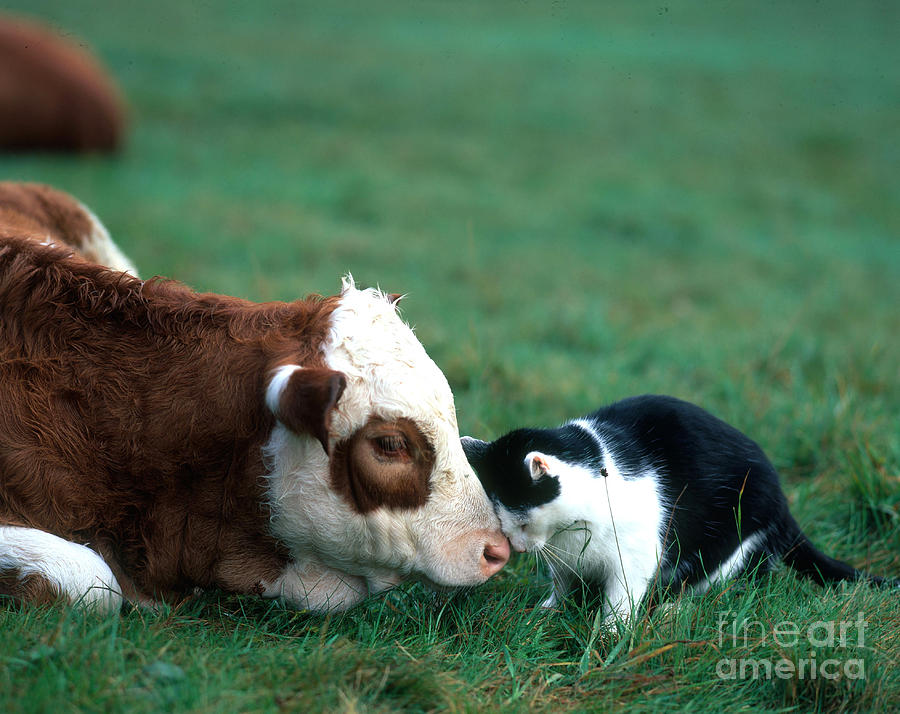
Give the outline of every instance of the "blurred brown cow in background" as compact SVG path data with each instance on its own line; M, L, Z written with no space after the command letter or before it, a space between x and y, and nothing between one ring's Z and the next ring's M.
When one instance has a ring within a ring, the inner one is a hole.
M120 93L107 73L81 43L45 26L18 18L0 17L0 151L36 151L111 152L121 147L125 125L123 104Z

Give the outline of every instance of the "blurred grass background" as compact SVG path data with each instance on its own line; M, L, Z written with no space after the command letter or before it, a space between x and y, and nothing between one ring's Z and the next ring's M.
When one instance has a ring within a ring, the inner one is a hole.
M101 2L11 1L4 8L46 20L86 41L109 67L127 95L132 125L126 150L119 157L0 156L0 178L48 182L74 194L94 210L145 277L159 273L207 290L266 300L335 293L346 271L361 283L408 294L402 311L454 388L462 431L490 439L517 425L551 425L632 393L667 392L702 404L757 439L781 471L798 521L826 551L877 571L900 575L900 180L900 5L892 2L499 2ZM98 669L122 674L112 685L76 669L52 681L47 707L68 692L74 709L131 708L135 674L162 648L180 652L185 691L166 706L180 710L229 711L228 682L188 663L251 651L248 685L266 680L293 645L311 671L352 655L320 693L330 708L387 710L395 707L470 710L488 706L580 709L601 701L641 708L720 707L874 708L900 699L898 677L884 672L861 689L811 690L809 681L716 689L713 667L701 657L682 669L624 653L652 651L653 638L598 643L595 656L630 663L609 679L570 664L572 641L592 658L590 613L574 609L553 619L531 611L545 587L522 558L471 599L439 605L404 594L326 623L238 599L197 604L203 620L128 615L122 625L92 624L64 611L27 616L5 611L8 656L27 662L0 676L12 710L43 710L38 700L19 693L45 652L65 632L75 649L105 643L111 659ZM776 606L796 612L822 596L835 620L856 598L879 612L895 634L900 618L896 595L818 590L782 576L773 586ZM385 683L412 661L426 692L392 700ZM456 642L507 616L521 639L480 634L477 652ZM417 627L439 615L448 607L459 627L430 641ZM303 707L256 690L238 708L268 710ZM897 642L872 652L874 667L897 667ZM334 659L322 654L323 630L341 639ZM360 671L385 678L380 689L362 687ZM533 621L548 632L544 650L534 645ZM685 624L671 638L703 639ZM379 632L383 613L402 612Z

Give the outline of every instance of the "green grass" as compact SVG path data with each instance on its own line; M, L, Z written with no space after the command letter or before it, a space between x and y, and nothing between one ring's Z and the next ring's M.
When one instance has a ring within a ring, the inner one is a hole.
M16 0L6 5L49 19L88 41L111 68L130 100L132 124L127 150L117 158L0 157L0 178L46 181L75 194L97 213L144 275L165 274L197 287L263 300L337 291L342 273L408 296L403 312L452 383L462 431L490 439L517 425L550 425L634 392L667 392L703 404L759 441L780 470L796 518L821 549L876 572L900 576L900 164L898 6L884 2L589 3L439 2L82 3ZM900 595L861 586L821 589L781 572L750 587L724 587L638 621L629 632L599 632L590 606L545 613L536 607L549 586L530 559L521 557L483 588L442 600L413 585L339 616L320 619L257 600L209 595L156 614L135 611L107 620L66 609L0 609L0 711L197 711L590 711L623 707L635 711L887 711L900 702ZM864 660L866 679L718 679L719 660L809 659L811 649L818 659ZM863 646L784 647L772 638L775 625L854 620L860 611L868 622ZM767 628L720 642L719 618L729 611Z

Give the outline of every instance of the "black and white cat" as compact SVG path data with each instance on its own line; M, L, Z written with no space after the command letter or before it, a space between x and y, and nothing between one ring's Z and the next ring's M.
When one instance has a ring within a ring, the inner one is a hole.
M610 615L626 621L635 606L641 603L656 578L663 588L687 586L701 592L716 580L770 570L780 560L818 583L863 578L883 582L819 552L803 534L790 513L775 470L758 445L736 429L697 406L671 397L648 395L625 399L555 429L519 429L488 443L464 436L462 447L494 503L504 531L516 551L541 550L550 565L555 591L542 605L548 607L583 584L601 588Z

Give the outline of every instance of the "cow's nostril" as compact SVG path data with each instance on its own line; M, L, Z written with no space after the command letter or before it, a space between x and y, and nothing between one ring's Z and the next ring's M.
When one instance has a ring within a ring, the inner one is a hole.
M508 540L504 538L498 542L485 544L482 559L482 568L485 574L489 577L499 571L505 565L509 558L510 554L510 548Z

